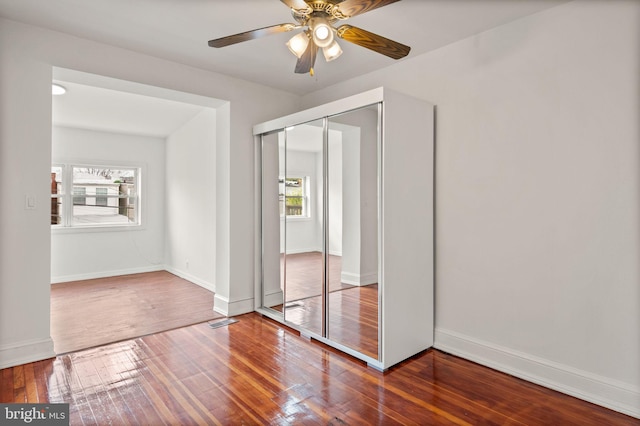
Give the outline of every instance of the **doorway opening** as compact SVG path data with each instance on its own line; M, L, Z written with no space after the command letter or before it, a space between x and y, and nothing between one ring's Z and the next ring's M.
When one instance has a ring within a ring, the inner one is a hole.
M66 88L66 94L53 97L52 106L51 330L56 354L87 348L220 317L213 309L215 268L215 187L216 138L220 126L229 126L217 112L226 101L60 68L53 68L53 82ZM204 304L197 309L196 301Z

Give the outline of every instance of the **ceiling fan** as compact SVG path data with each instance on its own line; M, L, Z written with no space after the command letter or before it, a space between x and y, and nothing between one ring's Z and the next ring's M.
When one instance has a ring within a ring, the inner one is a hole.
M293 17L297 23L288 23L275 25L236 34L208 41L209 46L219 48L269 35L305 28L304 31L292 37L286 44L292 53L298 58L295 69L295 73L307 73L314 74L313 68L315 63L318 49L321 48L326 61L331 61L337 58L342 54L342 50L337 42L336 37L369 49L394 59L404 58L410 51L410 47L354 26L344 24L336 28L332 24L401 0L280 0L290 8Z

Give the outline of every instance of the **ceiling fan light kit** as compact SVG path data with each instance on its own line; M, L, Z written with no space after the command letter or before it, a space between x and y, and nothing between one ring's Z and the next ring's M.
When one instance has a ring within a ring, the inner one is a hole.
M329 62L333 60L338 58L343 52L339 44L334 40L333 43L328 46L323 48L323 53L326 61Z
M313 68L317 55L317 49L322 48L324 57L327 62L337 59L343 52L340 46L337 42L336 37L371 50L397 60L407 56L410 51L410 47L362 29L346 24L336 28L332 27L335 22L345 20L373 9L388 5L401 0L280 0L291 9L291 13L297 24L281 24L249 31L208 41L209 46L219 48L265 36L307 27L304 31L292 37L286 44L290 51L298 58L295 69L295 73L307 73L314 74Z
M309 36L305 31L296 35L289 40L286 44L290 51L298 58L302 56L307 48L309 43Z

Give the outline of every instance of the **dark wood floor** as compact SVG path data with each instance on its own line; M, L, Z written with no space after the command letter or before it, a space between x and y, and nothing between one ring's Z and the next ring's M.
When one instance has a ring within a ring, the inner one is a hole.
M0 402L65 402L70 404L71 424L123 424L213 424L390 425L394 424L441 425L639 425L638 420L512 377L435 350L426 351L402 363L383 374L353 359L314 342L310 343L290 330L254 313L238 317L239 322L214 330L204 323L114 344L60 356L52 359L0 370Z
M329 293L328 313L329 321L327 337L336 342L356 350L375 359L378 359L378 286L375 284L361 287L354 286L341 290L337 290ZM317 334L321 334L322 315L322 298L318 296L298 301L291 307L286 307L286 320Z
M322 252L306 252L304 253L288 254L286 257L286 302L293 302L312 297L317 297L321 295L323 287L322 258ZM330 293L336 291L355 287L352 285L346 284L341 282L341 256L330 255L328 260L329 268L329 278L328 289Z
M213 311L214 293L165 271L146 273L53 284L51 290L51 331L55 351L59 354L111 343L222 317L223 316Z
M328 259L329 265L328 338L378 360L378 285L357 286L341 283L342 265L340 256L329 255ZM286 289L285 320L318 335L322 333L322 253L318 252L307 252L286 255ZM280 305L276 310L282 310Z

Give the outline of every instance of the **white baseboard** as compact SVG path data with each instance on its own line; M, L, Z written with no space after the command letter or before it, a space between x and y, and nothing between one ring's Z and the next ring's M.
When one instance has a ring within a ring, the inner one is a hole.
M225 297L215 294L214 299L214 311L215 311L225 316L230 317L247 313L254 311L254 299L252 298L235 301L231 302Z
M378 282L378 277L377 272L370 273L366 274L357 274L346 272L341 272L341 282L347 284L358 286L364 286L376 283Z
M263 304L265 307L269 307L273 306L282 305L284 300L284 293L282 290L278 290L269 294L265 294L264 296L264 300Z
M436 327L435 334L435 348L540 385L640 419L640 388L632 385L597 375L568 366L503 347L454 332Z
M0 369L2 369L55 357L56 356L53 344L53 340L50 338L20 341L0 346Z
M165 265L163 269L177 276L200 286L206 289L215 293L215 284L205 280L199 278L179 269L175 268Z
M118 270L95 272L83 274L79 274L60 276L51 276L51 282L52 284L93 279L134 274L140 273L153 272L165 270L165 265L153 265L142 267L133 268Z
M316 252L322 252L322 248L301 248L299 249L287 249L286 254L290 255L293 254L298 254Z

